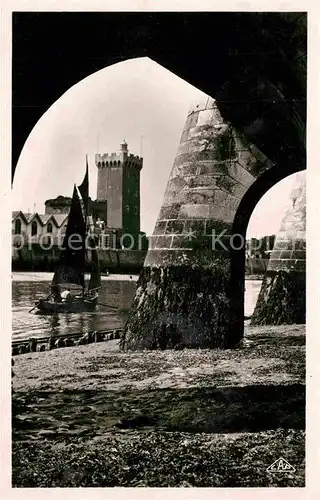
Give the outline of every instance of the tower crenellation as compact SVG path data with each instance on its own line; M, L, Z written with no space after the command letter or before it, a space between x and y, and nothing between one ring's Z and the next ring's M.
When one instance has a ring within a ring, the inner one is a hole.
M143 164L143 158L139 156L130 153L124 158L122 153L104 153L102 154L100 153L95 155L95 163L98 169L112 167L116 167L121 165L126 162L128 166L132 166L141 169Z

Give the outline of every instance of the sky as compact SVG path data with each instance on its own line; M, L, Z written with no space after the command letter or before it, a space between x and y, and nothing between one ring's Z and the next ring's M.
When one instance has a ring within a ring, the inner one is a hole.
M144 157L143 168L141 172L141 230L151 235L161 207L165 190L190 105L205 94L148 58L138 58L119 63L94 73L72 87L53 104L37 123L27 139L18 162L13 184L12 209L43 213L45 200L61 195L71 196L74 183L81 184L85 169L85 157L88 153L91 198L96 199L97 169L94 162L95 153L118 152L123 138L127 141L130 152ZM258 237L277 233L286 208L294 176L289 176L267 192L257 205L251 217L246 237Z

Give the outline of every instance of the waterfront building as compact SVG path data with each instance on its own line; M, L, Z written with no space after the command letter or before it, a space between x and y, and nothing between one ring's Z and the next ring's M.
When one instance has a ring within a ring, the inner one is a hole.
M12 243L14 247L19 247L24 244L42 244L50 246L58 246L62 240L65 232L68 218L67 214L49 214L27 213L20 211L12 211Z
M140 232L140 173L143 163L143 158L129 153L127 144L124 140L120 146L120 153L100 153L95 155L95 163L98 169L97 192L97 200L89 199L89 216L88 221L97 237L98 247L102 250L126 251L137 250L139 254L132 255L126 254L125 258L126 262L134 261L136 267L142 266L148 246L148 240L144 232ZM22 246L48 245L53 250L53 259L58 255L54 248L62 245L72 198L59 195L55 198L46 200L45 205L45 214L16 211L12 213L12 232L13 260L21 259L21 254L26 255L26 251L21 251ZM100 253L101 260L107 262L106 253ZM119 265L119 255L115 260ZM46 257L50 254L46 253Z

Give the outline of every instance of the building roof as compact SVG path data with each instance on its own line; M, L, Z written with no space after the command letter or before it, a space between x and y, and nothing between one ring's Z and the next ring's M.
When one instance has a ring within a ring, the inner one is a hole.
M24 218L25 218L22 212L20 211L12 211L12 223L19 215L22 216Z
M67 218L68 218L68 214L47 214L29 213L25 213L21 211L13 211L12 214L12 223L19 216L24 219L27 224L31 223L35 217L36 218L38 219L42 226L46 225L49 221L51 218L57 227L61 227Z
M29 223L30 216L34 214L28 213L24 213L21 211L12 211L12 223L18 216L22 217L27 224Z
M40 224L44 225L41 219L41 216L36 212L34 213L30 213L24 214L28 224L32 222L36 217L40 223Z
M39 214L39 218L40 218L44 226L47 223L52 216L52 214Z
M68 214L52 214L52 216L55 220L57 224L58 227L62 226L64 222L65 222L68 217Z

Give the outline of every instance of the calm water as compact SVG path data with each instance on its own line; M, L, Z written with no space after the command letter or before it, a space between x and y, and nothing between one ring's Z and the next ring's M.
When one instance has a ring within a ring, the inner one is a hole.
M107 304L117 309L111 309L99 304L99 309L93 313L71 314L41 315L28 312L39 298L46 296L50 293L50 282L53 274L47 273L18 273L13 273L12 290L12 296L13 340L28 338L32 336L39 338L43 336L82 332L97 330L104 330L123 327L136 287L136 276L131 281L129 277L112 277L102 280L102 288L99 293L99 303Z
M261 286L262 282L262 280L245 280L245 305L244 303L245 316L252 316L257 301Z
M132 280L128 277L111 276L102 280L102 288L99 294L99 302L117 308L111 309L99 304L99 310L92 313L72 314L40 315L28 312L39 298L46 296L50 291L50 281L53 274L45 273L17 273L13 273L12 290L13 324L13 340L28 338L32 336L39 338L44 336L83 332L97 330L104 330L122 327L125 323L135 290L137 277L134 276ZM245 315L248 316L252 314L261 285L261 281L246 280Z

